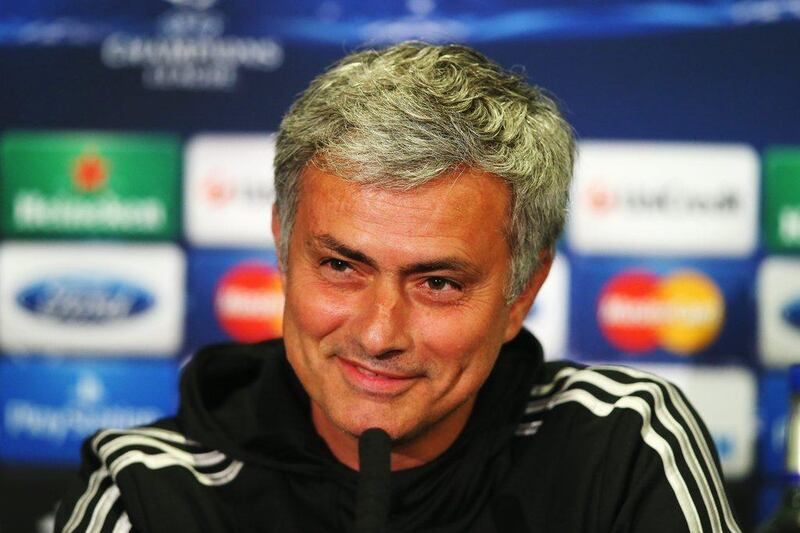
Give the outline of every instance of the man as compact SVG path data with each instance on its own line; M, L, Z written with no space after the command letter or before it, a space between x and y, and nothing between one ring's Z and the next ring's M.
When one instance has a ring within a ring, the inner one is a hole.
M179 415L141 429L100 431L84 446L83 482L67 495L57 514L58 531L264 531L287 532L352 531L359 467L358 438L367 428L381 428L391 438L389 532L739 531L725 496L714 448L694 412L674 386L632 369L543 362L540 344L520 327L550 267L554 243L563 225L574 152L572 132L548 96L466 47L404 43L384 50L353 53L322 75L299 97L281 124L275 162L277 199L272 222L286 296L283 339L251 346L229 345L203 349L184 372Z

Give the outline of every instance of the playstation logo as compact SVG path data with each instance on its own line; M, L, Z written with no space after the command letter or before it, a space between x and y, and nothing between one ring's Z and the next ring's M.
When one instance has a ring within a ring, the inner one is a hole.
M87 406L96 404L102 400L105 395L105 388L102 382L93 374L84 374L79 379L75 386L74 392L74 396L78 404Z

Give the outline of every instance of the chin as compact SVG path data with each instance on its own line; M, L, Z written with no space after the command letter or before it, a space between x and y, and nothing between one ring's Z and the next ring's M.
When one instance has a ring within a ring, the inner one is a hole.
M377 416L373 413L366 413L360 416L351 412L348 417L346 414L340 421L339 427L347 433L357 438L362 433L368 429L373 428L379 428L385 431L393 441L402 437L404 432L402 428L398 426L396 422L381 416Z

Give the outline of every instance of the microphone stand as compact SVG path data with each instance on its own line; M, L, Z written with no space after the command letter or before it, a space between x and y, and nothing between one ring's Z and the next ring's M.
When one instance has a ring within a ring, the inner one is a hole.
M359 438L359 479L356 497L355 520L355 533L386 533L387 529L390 503L390 455L391 443L388 434L380 428L370 428L363 432Z

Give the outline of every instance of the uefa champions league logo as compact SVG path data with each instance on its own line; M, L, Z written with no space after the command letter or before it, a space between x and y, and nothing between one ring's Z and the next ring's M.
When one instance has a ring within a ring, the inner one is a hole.
M177 7L188 8L199 10L206 10L214 6L217 2L217 0L165 0L169 3Z
M119 32L109 35L103 42L101 48L101 58L106 67L114 69L129 68L141 69L143 85L149 89L157 90L226 91L234 89L240 79L240 70L244 69L265 72L272 72L283 64L284 54L283 48L272 39L258 36L225 35L226 15L213 8L218 0L166 0L172 7L155 19L156 34Z
M174 7L165 12L158 17L156 24L159 31L163 36L179 39L208 39L220 37L224 33L225 25L224 15L210 8L216 4L216 0L165 0Z

